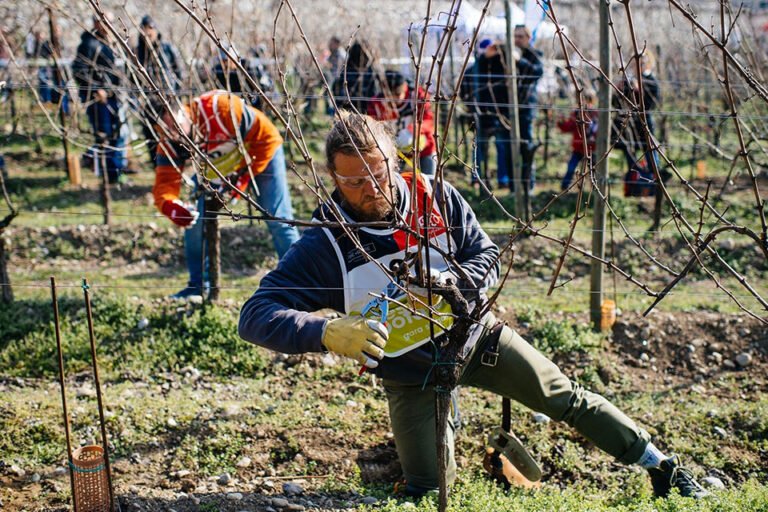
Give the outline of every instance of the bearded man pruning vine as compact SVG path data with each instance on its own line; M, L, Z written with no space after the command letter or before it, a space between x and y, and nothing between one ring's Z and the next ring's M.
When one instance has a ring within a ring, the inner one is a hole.
M332 352L357 360L382 379L387 394L392 430L408 493L419 496L438 487L438 458L436 446L435 393L431 335L424 291L412 289L390 305L387 325L361 315L372 294L378 295L392 283L389 263L405 261L417 242L410 227L418 230L426 218L430 242L429 264L434 284L452 281L470 302L485 301L485 292L499 280L498 248L481 228L470 206L450 184L435 185L430 176L397 173L396 145L383 124L366 115L341 113L326 138L326 165L336 187L331 197L313 213L318 226L306 230L242 308L238 332L243 339L281 353ZM558 368L509 327L493 329L498 323L490 312L471 327L460 355L466 362L461 369L458 384L492 391L569 425L622 463L638 464L648 469L656 496L665 496L675 487L681 495L698 498L706 494L688 470L682 469L677 456L667 457L651 443L649 434L605 399L564 376ZM438 340L451 328L450 306L438 298L432 300L433 334ZM454 420L449 418L447 481L452 482L456 475L453 438ZM309 313L330 307L343 315L331 321ZM369 223L344 228L336 221L340 217L347 223ZM499 355L491 360L485 356L489 350Z

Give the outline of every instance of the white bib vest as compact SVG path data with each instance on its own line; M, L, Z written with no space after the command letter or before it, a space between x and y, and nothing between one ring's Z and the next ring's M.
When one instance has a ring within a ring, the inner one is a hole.
M356 229L361 246L376 261L369 261L340 228L323 228L337 256L343 276L345 314L357 316L373 297L369 292L379 295L391 281L390 275L384 272L381 267L388 269L391 261L397 259L405 259L407 245L412 255L417 246L417 239L400 230L390 229L374 229L362 227ZM384 350L386 357L398 357L430 341L430 322L391 301L387 322L389 340ZM413 230L423 231L424 192L429 203L432 194L431 185L420 176L417 182L417 208L412 208L409 194L405 194L406 221ZM448 233L435 201L429 220L430 242L448 253ZM443 300L432 307L437 311L432 317L446 329L453 323L450 306ZM442 272L449 270L449 266L443 257L435 250L429 250L430 268ZM424 305L415 310L425 316L430 316ZM410 172L402 175L409 187L412 177ZM434 324L433 332L436 336L445 330ZM396 297L399 302L408 303L407 296ZM340 206L335 206L345 215Z

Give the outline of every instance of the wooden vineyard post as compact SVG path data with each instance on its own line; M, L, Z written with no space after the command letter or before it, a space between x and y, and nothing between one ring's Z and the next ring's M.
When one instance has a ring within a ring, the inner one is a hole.
M208 301L215 301L219 299L220 269L220 241L219 222L214 203L219 201L215 196L209 197L206 195L204 210L201 214L202 220L204 223L204 234L209 262L209 275L210 289L208 295Z

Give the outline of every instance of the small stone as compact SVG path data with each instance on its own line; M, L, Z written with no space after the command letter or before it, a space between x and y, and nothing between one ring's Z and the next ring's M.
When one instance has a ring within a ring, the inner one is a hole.
M322 365L328 367L332 367L337 365L337 359L332 353L328 352L323 355L322 360Z
M296 484L292 483L285 483L282 487L283 493L289 496L293 496L304 492L304 489L300 486Z
M186 366L179 371L180 374L184 374L188 378L193 381L195 381L199 379L201 375L198 369L192 366Z
M721 479L713 476L708 476L702 479L702 486L717 489L724 489L725 485Z
M715 434L722 438L727 438L729 435L727 431L721 427L717 426L716 425L713 429L713 430Z
M709 358L713 363L718 365L722 364L723 358L722 354L718 352L712 352L709 356Z
M546 424L550 422L550 417L542 413L534 413L533 417L535 422L539 424Z
M167 426L171 428L174 428L178 426L178 424L175 419L171 417L172 418L168 418L167 422Z
M195 304L198 305L203 303L203 297L200 295L192 295L187 298L187 299L191 304Z
M716 409L712 409L708 411L705 416L708 418L712 418L717 416L718 415L718 411Z
M289 503L289 505L285 508L288 510L298 511L302 511L306 509L303 505L294 503Z
M191 471L189 470L180 470L175 473L175 474L177 478L183 478L191 474Z
M56 467L53 472L54 477L59 477L63 476L67 474L67 469L63 467Z
M25 476L26 474L25 470L16 465L11 465L9 469L10 473L15 476L20 478Z
M137 328L141 330L145 329L147 328L149 324L149 320L146 318L142 318L137 324Z
M350 399L346 401L346 406L352 408L354 408L358 406L358 403L355 401Z
M642 362L648 362L650 359L649 355L646 353L644 352L640 354L639 359Z
M240 468L246 468L250 466L252 461L249 457L245 456L244 455L236 464L236 466Z
M272 506L279 508L284 508L288 506L289 504L288 500L287 500L283 498L272 498L271 503Z
M751 333L750 329L744 328L740 329L739 328L738 335L742 337L746 337L750 335Z
M222 475L217 479L217 483L220 485L225 485L229 484L232 480L231 474L230 476L229 473L226 473Z
M736 367L736 363L729 359L725 359L722 364L723 364L724 367L730 369L735 369Z
M40 474L36 473L35 473L31 476L30 481L33 483L39 482L41 479L41 478Z
M378 503L378 499L374 497L370 496L367 496L362 499L362 503L366 505L372 505Z
M731 238L726 238L728 239L723 239L718 241L718 248L724 250L733 250L735 247L735 241Z
M224 409L224 413L223 413L225 417L231 417L235 416L240 413L240 408L236 405L229 405Z
M741 367L745 367L749 365L752 359L752 357L749 353L745 352L738 354L735 358L735 362Z
M271 506L269 506L264 509L265 511L266 512L277 512L276 509Z
M82 386L76 389L76 397L80 398L87 397L95 397L96 393L95 389L91 387L86 385L87 386Z
M227 498L231 500L238 501L243 499L243 494L238 492L232 492L227 494Z
M60 482L53 480L47 480L46 484L52 491L57 493L62 491L65 487Z

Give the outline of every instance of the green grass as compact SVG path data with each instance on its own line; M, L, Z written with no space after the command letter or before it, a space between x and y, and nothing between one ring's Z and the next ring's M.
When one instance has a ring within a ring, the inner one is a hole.
M514 491L506 493L484 479L475 476L456 486L448 506L449 511L481 510L491 512L528 511L532 510L557 512L564 511L581 511L600 512L604 511L627 512L675 512L682 511L755 512L764 510L768 502L768 488L754 479L738 489L719 492L710 499L697 503L690 500L674 496L666 500L654 500L647 497L629 502L619 494L609 495L592 489L576 486L566 489L547 487L534 491ZM422 512L431 512L437 510L436 498L424 498L416 507L406 506L394 500L390 500L377 510L388 512L411 510Z
M221 374L253 374L265 368L266 361L246 342L237 336L237 319L236 310L219 307L203 308L171 302L149 304L116 296L98 297L92 301L94 329L100 352L104 354L102 365L106 372L119 372L139 377L151 376L158 371L173 371L190 364L202 370L213 370ZM58 366L53 325L53 311L49 301L31 301L21 300L3 308L0 313L0 372L14 376L52 377L58 374ZM69 372L78 372L90 367L90 350L85 308L82 300L72 298L59 301L62 342ZM147 328L140 328L140 322L148 322Z

